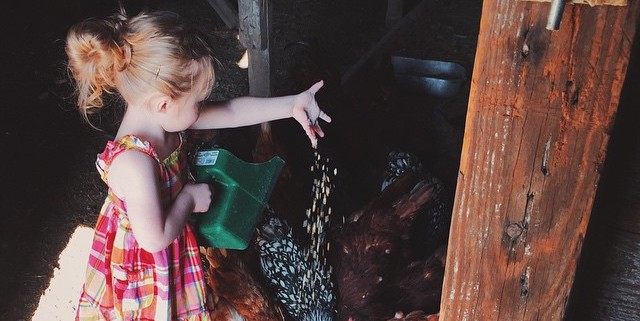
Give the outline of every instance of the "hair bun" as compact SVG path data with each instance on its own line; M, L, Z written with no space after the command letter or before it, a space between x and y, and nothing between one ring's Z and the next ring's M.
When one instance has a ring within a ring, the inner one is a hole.
M132 50L131 44L125 39L121 38L117 38L113 40L111 45L110 52L112 56L113 71L115 76L115 72L121 72L127 69L127 68L131 62Z
M126 21L121 19L88 19L71 27L67 37L66 51L69 58L69 67L78 83L79 90L86 93L86 100L80 97L78 105L100 107L102 103L102 92L110 92L115 86L115 80L116 74L126 69L130 62L132 50L130 44L123 40L122 36L126 29Z
M114 59L114 63L115 71L120 72L125 70L129 65L131 61L132 49L131 44L126 40L127 32L127 26L128 18L123 11L111 16L110 22L113 29L113 38L115 46L113 52L115 56Z

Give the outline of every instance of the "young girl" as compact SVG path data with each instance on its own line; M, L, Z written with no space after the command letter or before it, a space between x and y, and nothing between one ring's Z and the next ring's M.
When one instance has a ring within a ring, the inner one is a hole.
M198 247L192 230L186 222L190 213L206 211L210 205L212 192L207 184L196 184L190 180L180 132L189 129L236 127L292 117L300 123L313 144L324 133L316 120L321 119L330 122L330 117L320 110L314 97L322 82L297 95L272 98L242 97L219 103L202 102L209 96L215 78L211 50L202 38L188 31L174 12L153 12L128 18L122 13L103 20L95 19L84 21L72 27L68 33L66 50L69 60L69 67L77 85L79 110L86 116L91 109L103 107L103 93L118 93L126 104L126 110L114 140L107 143L105 150L98 157L97 166L102 178L109 187L108 195L98 220L77 315L78 320L210 320L206 302L205 285Z

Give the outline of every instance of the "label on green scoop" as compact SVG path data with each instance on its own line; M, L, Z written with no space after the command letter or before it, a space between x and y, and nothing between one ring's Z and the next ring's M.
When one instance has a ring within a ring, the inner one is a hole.
M206 151L201 151L197 152L195 162L196 165L199 166L215 165L216 162L218 157L219 151L217 150L208 150Z

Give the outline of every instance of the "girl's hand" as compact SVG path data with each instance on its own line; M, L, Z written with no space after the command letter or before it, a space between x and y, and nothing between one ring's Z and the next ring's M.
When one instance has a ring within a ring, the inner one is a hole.
M183 188L182 192L189 194L193 200L194 204L193 212L197 213L206 212L209 208L211 201L212 194L213 194L209 185L204 183L200 183L188 182Z
M318 120L321 119L327 122L331 122L331 117L323 112L319 107L315 98L315 95L323 85L323 81L319 81L313 85L307 90L297 95L294 100L294 105L292 111L292 116L300 123L311 141L313 147L315 148L317 144L317 139L316 134L324 138L324 133L320 125Z

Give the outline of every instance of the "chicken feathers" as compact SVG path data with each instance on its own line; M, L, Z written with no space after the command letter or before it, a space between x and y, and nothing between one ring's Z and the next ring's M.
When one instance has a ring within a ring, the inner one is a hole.
M409 232L411 240L409 244L413 260L423 260L432 255L435 250L443 245L447 243L451 217L451 203L450 196L446 192L443 184L441 180L424 169L423 165L417 156L411 153L396 151L391 151L388 156L388 164L385 177L381 185L381 190L383 190L393 182L401 175L406 172L412 172L420 179L434 186L434 196L417 214Z
M393 315L396 310L388 290L393 283L394 276L402 268L405 260L409 228L417 212L434 197L435 185L422 181L416 183L416 176L410 172L405 172L390 184L380 195L369 202L365 207L351 215L336 237L337 246L335 263L337 284L339 292L338 320L343 321L350 317L355 321L366 320L379 320Z
M277 298L282 302L285 308L295 320L306 321L329 321L333 319L333 310L334 302L333 287L328 270L319 266L313 258L307 258L309 251L300 247L294 238L291 228L282 218L271 217L258 229L257 238L257 243L260 254L260 259L262 271L274 290Z
M222 312L218 311L221 317L228 317L217 320L238 320L234 311L245 320L283 321L284 317L277 302L271 299L267 291L257 282L249 268L241 259L235 251L208 247L202 248L209 264L207 275L207 284L211 287L214 297L214 302L222 304L215 309L227 309Z
M418 158L413 154L394 151L388 155L387 169L381 185L381 193L362 208L351 215L335 236L337 248L333 262L336 272L336 283L338 290L338 321L361 321L390 319L398 311L425 311L430 314L438 311L444 271L444 261L450 216L449 203L440 180L426 171ZM416 312L406 316L406 320L427 320L425 314L420 315Z
M424 260L411 261L402 272L397 274L392 285L389 287L388 291L395 299L395 308L400 311L411 311L417 309L430 313L437 313L440 309L440 303L446 255L446 246L441 246L430 256Z

